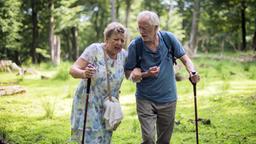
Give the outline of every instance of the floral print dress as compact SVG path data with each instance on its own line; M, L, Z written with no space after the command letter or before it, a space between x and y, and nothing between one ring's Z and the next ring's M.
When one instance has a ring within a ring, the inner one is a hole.
M112 131L105 130L105 125L103 117L104 111L103 106L103 102L104 98L108 96L107 80L107 76L105 63L104 58L103 43L94 43L85 49L80 58L84 59L92 64L96 66L96 71L95 75L91 79L91 83L89 99L88 106L86 127L85 138L85 144L107 144L111 143ZM83 130L84 114L86 95L87 84L87 80L81 80L76 90L73 101L71 117L71 141L81 143ZM125 50L123 50L117 54L117 59L112 59L106 55L107 58L108 68L110 72L110 76L109 76L111 88L111 95L115 97L119 97L119 91L124 75L124 68L123 68L127 54Z

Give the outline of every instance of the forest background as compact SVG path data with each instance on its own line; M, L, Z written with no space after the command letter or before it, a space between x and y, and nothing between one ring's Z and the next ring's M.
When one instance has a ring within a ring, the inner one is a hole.
M93 42L102 42L103 38L103 31L107 24L112 21L118 21L124 24L128 28L130 37L128 41L138 35L136 21L136 17L139 11L144 10L153 10L160 16L161 22L161 30L165 30L173 32L182 42L190 54L194 55L199 51L206 53L211 52L220 52L226 50L237 51L256 50L256 10L255 0L212 0L208 1L192 0L146 0L142 1L126 0L57 0L2 0L0 3L0 24L1 28L0 33L0 46L1 50L0 59L10 59L19 65L33 63L38 63L50 60L55 64L59 64L62 61L69 60L74 61L86 47Z

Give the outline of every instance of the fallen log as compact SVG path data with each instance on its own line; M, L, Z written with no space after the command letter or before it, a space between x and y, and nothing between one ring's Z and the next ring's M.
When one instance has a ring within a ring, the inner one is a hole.
M23 73L23 69L15 63L10 60L0 60L0 71L5 72L13 72L14 71L19 73L19 75L22 75Z
M6 96L18 94L25 93L26 91L23 87L19 86L0 86L0 96Z

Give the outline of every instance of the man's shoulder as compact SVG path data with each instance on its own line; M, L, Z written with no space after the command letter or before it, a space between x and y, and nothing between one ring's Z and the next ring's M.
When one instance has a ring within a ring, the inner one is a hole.
M134 48L132 47L136 47L136 42L137 44L136 39L135 37L129 44L128 46L128 50L130 47Z
M163 37L167 37L171 39L175 38L174 37L174 34L173 33L169 31L166 31L162 30L164 31L159 31L159 32Z
M134 43L135 44L139 44L137 43L142 42L142 40L141 36L137 36L133 39Z

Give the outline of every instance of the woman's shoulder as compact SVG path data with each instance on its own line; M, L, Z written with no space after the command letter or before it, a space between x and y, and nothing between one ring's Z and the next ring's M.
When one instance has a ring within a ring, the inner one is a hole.
M122 56L126 56L127 54L127 50L123 49L122 49L120 53L121 53Z
M128 54L127 50L124 49L123 48L119 54L122 61L123 61L127 58Z
M82 57L84 59L89 60L86 58L91 58L96 56L100 54L99 53L101 48L101 43L93 43L91 44L85 48L83 52L80 57Z
M101 43L93 43L86 48L87 49L94 50L98 51L97 50L102 48L103 44Z

